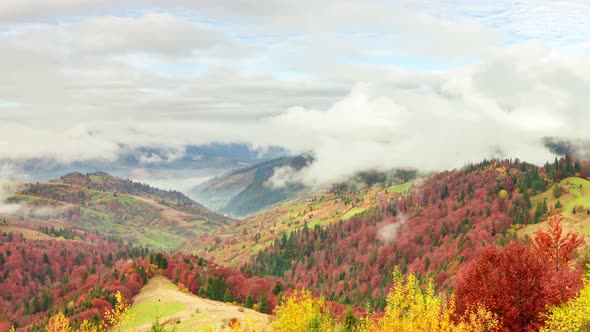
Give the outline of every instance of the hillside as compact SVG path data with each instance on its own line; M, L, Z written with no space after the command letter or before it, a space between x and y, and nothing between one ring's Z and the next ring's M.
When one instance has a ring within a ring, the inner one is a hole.
M277 168L290 167L298 170L307 164L309 157L304 156L284 157L241 168L227 173L222 176L214 178L198 186L191 191L191 195L209 207L234 216L244 216L260 210L268 206L286 199L304 187L298 184L290 184L282 188L273 188L266 182L274 173Z
M241 306L205 299L181 290L167 278L160 276L153 276L133 299L131 310L134 319L125 327L137 332L148 331L156 321L169 328L175 327L176 331L180 332L203 331L210 327L212 331L230 331L229 323L232 319L236 319L240 322L256 328L256 331L267 331L269 316Z
M536 207L535 210L541 207L547 206L549 216L557 214L562 215L564 221L563 225L565 230L575 232L583 235L587 238L590 238L590 181L577 177L569 177L559 181L551 186L544 192L531 198L532 206ZM546 226L548 221L544 220L536 224L524 225L516 229L518 236L529 236L535 233L538 229Z
M197 315L195 320L188 320L185 324L200 324L204 321L218 323L225 321L230 305L235 317L252 318L253 323L265 320L265 315L246 310L242 311L232 304L227 306L215 301L247 304L265 313L271 313L278 301L276 289L290 289L278 278L273 276L265 277L247 276L237 270L219 266L193 255L163 253L110 241L95 235L74 231L38 226L43 220L27 220L8 218L0 222L0 332L8 332L11 326L31 331L45 331L48 317L61 312L68 318L76 330L85 319L94 324L100 323L106 310L112 308L116 302L115 293L120 292L125 302L129 302L140 290L150 277L161 275L177 284L173 288L168 281L164 288L183 294L184 304L188 298L196 299L188 294L200 294L197 306L203 309L203 315ZM151 321L149 300L148 296L138 298L136 309L139 313L138 328L142 318ZM173 303L171 309L177 308L183 304ZM169 297L167 292L162 301L174 299Z
M394 266L400 266L403 273L413 271L419 278L432 277L438 290L452 290L455 276L463 267L477 256L480 248L492 245L504 245L516 236L511 230L513 225L528 224L536 222L528 197L545 192L549 188L548 169L540 169L532 165L515 161L498 161L494 160L468 166L463 169L438 173L431 176L412 188L409 193L381 202L377 208L362 215L321 227L314 225L286 234L271 242L242 269L247 273L282 276L287 282L318 291L329 300L361 306L368 301L376 308L384 308L386 291L391 284L390 278ZM546 213L541 215L541 221L547 217Z
M46 220L46 227L73 229L131 242L148 247L176 250L182 249L185 242L195 242L199 233L215 231L221 227L231 225L236 221L210 211L179 192L161 190L142 184L114 177L104 173L94 173L85 175L78 173L72 173L55 180L44 183L33 183L22 185L18 191L8 198L8 202L21 205L17 214L26 219Z
M313 229L317 225L324 227L342 220L346 220L370 210L407 192L412 186L414 182L403 182L409 179L395 177L394 178L352 189L345 186L328 187L316 189L306 188L287 200L272 205L261 211L238 222L232 227L221 228L213 237L202 233L200 237L201 246L192 248L196 253L223 265L239 266L247 261L253 255L271 245L285 235L305 227Z

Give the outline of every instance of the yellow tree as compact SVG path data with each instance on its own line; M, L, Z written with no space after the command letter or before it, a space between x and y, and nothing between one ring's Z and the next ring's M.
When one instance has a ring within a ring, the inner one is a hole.
M317 331L334 331L336 328L336 320L325 304L325 299L322 297L318 298L314 298L309 290L302 290L296 291L280 305L275 309L273 322L271 324L273 331L282 332Z
M103 332L104 330L102 324L100 324L94 323L86 319L82 323L79 332Z
M60 311L52 316L50 318L46 327L46 331L49 332L60 332L71 331L71 328L69 319Z
M132 320L132 316L130 312L130 304L125 303L119 290L116 294L116 298L117 302L114 308L106 311L105 314L105 319L111 331L121 331L123 326L127 323Z
M547 313L541 315L546 318L545 327L541 329L542 332L557 331L590 331L590 275L587 275L584 282L584 286L577 297L569 300L569 301L560 307L556 306L550 307Z
M454 323L455 308L453 300L447 303L444 297L435 294L432 282L428 283L423 290L414 274L410 274L407 278L403 278L397 266L393 274L394 285L387 297L387 305L385 309L385 316L376 322L369 319L360 320L364 331L370 331L431 332L449 332L453 331L462 332L476 332L495 331L499 326L498 318L484 307L480 305L468 310L461 316L458 324Z
M378 331L450 331L453 324L451 318L453 310L452 305L448 307L441 298L435 295L433 286L430 281L423 290L420 286L418 281L414 274L410 274L405 281L398 268L395 268L393 275L394 286L387 296L387 305L385 309L385 316L377 323Z

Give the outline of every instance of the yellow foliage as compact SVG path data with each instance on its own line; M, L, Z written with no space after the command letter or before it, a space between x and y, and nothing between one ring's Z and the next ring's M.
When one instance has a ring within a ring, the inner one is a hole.
M336 328L336 320L325 304L325 299L322 297L318 298L314 298L309 290L305 290L297 291L276 308L273 322L271 324L273 331L281 332L318 331L334 331Z
M506 190L503 189L499 191L499 195L502 199L506 199L508 196L508 194Z
M104 330L102 325L100 324L95 324L91 322L88 320L84 320L82 323L79 331L82 332L103 332Z
M132 316L130 312L130 305L125 303L124 302L121 293L118 291L116 294L117 303L114 308L105 312L105 319L107 323L111 328L112 331L121 331L122 327L127 323L132 320Z
M490 311L484 306L480 304L470 309L463 315L460 323L455 327L454 331L467 332L484 332L495 331L499 329L500 325L498 319L495 314Z
M452 318L456 312L453 300L447 304L445 298L435 294L432 282L428 283L424 290L420 287L419 282L413 274L404 279L397 267L393 274L394 285L387 297L387 305L385 309L385 316L378 321L374 321L369 318L361 320L361 331L374 331L427 332L431 331L444 332L473 332L494 331L499 325L497 318L483 306L479 306L468 312L463 316L459 324L455 324Z
M452 325L451 318L451 308L447 308L442 299L434 294L434 289L432 283L428 283L425 290L422 290L415 276L411 273L405 282L398 268L396 268L393 273L394 285L387 297L387 305L385 309L385 316L379 320L377 326L379 331L448 331Z
M556 331L586 331L590 330L590 280L588 275L584 282L584 286L577 297L570 300L561 307L554 306L549 308L548 312L541 315L546 319L546 326L540 330L543 332Z
M233 324L229 324L230 328L231 331L242 332L258 332L269 331L269 329L267 325L263 323L258 321L254 321L251 319L247 319L243 321L237 321L237 322Z
M46 327L46 331L49 332L60 332L69 331L71 330L70 321L61 311L51 316Z

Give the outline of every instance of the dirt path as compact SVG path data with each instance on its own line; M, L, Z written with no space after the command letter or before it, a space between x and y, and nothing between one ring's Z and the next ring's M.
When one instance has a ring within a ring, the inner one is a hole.
M135 314L134 321L130 326L129 331L148 331L159 315L159 323L165 323L170 327L176 325L176 331L200 331L210 327L214 331L229 331L228 323L232 318L236 318L240 321L257 327L257 331L267 331L269 316L255 311L230 304L201 298L192 294L181 292L168 278L157 276L150 280L133 300L132 312Z

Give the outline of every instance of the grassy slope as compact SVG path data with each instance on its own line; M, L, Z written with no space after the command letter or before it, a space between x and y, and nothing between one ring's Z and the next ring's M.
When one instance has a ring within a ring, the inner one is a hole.
M406 192L411 188L412 183L406 183L384 188L378 185L356 191L351 191L340 194L326 191L306 192L301 194L297 197L276 204L250 217L233 227L223 228L213 236L203 239L204 246L194 249L196 253L223 265L237 266L248 259L259 251L272 244L276 238L280 238L281 234L302 228L306 224L310 229L317 225L324 226L342 220L346 220L376 206L379 202L390 200L396 196Z
M533 207L546 198L548 206L554 206L559 199L563 207L561 213L564 219L564 229L582 234L587 238L590 238L590 216L585 211L590 208L590 181L580 178L574 177L570 177L560 181L559 184L563 190L561 196L557 199L553 197L553 185L545 192L530 198ZM538 229L546 227L547 222L546 220L537 224L527 225L517 232L519 236L533 236ZM576 213L572 213L572 208L582 206L584 211Z
M47 194L19 193L13 195L8 199L13 203L18 203L25 209L33 210L48 207L60 209L61 212L41 220L40 226L55 227L70 227L107 236L115 236L126 241L131 241L138 245L164 249L175 249L182 250L186 241L198 245L196 235L207 232L215 231L219 226L218 221L210 222L204 219L204 215L194 215L188 210L180 210L175 208L173 204L167 201L165 205L155 197L143 197L120 193L116 195L112 192L108 192L87 188L74 184L53 181L33 185L44 190ZM76 208L80 209L80 220L73 222L67 219L68 211ZM76 193L83 193L83 202L60 198L69 197ZM118 211L110 211L110 206L115 201L119 206ZM102 177L95 175L90 175L91 180L102 181Z
M269 316L255 311L230 304L208 300L179 290L170 280L161 276L157 276L149 280L148 284L142 288L141 292L134 298L132 307L133 319L126 327L126 331L149 331L150 326L159 318L159 323L165 323L169 327L176 326L176 331L180 332L189 331L199 331L210 328L214 331L229 331L228 324L229 320L235 317L242 322L250 322L252 326L256 326L258 331L265 331L269 321Z

